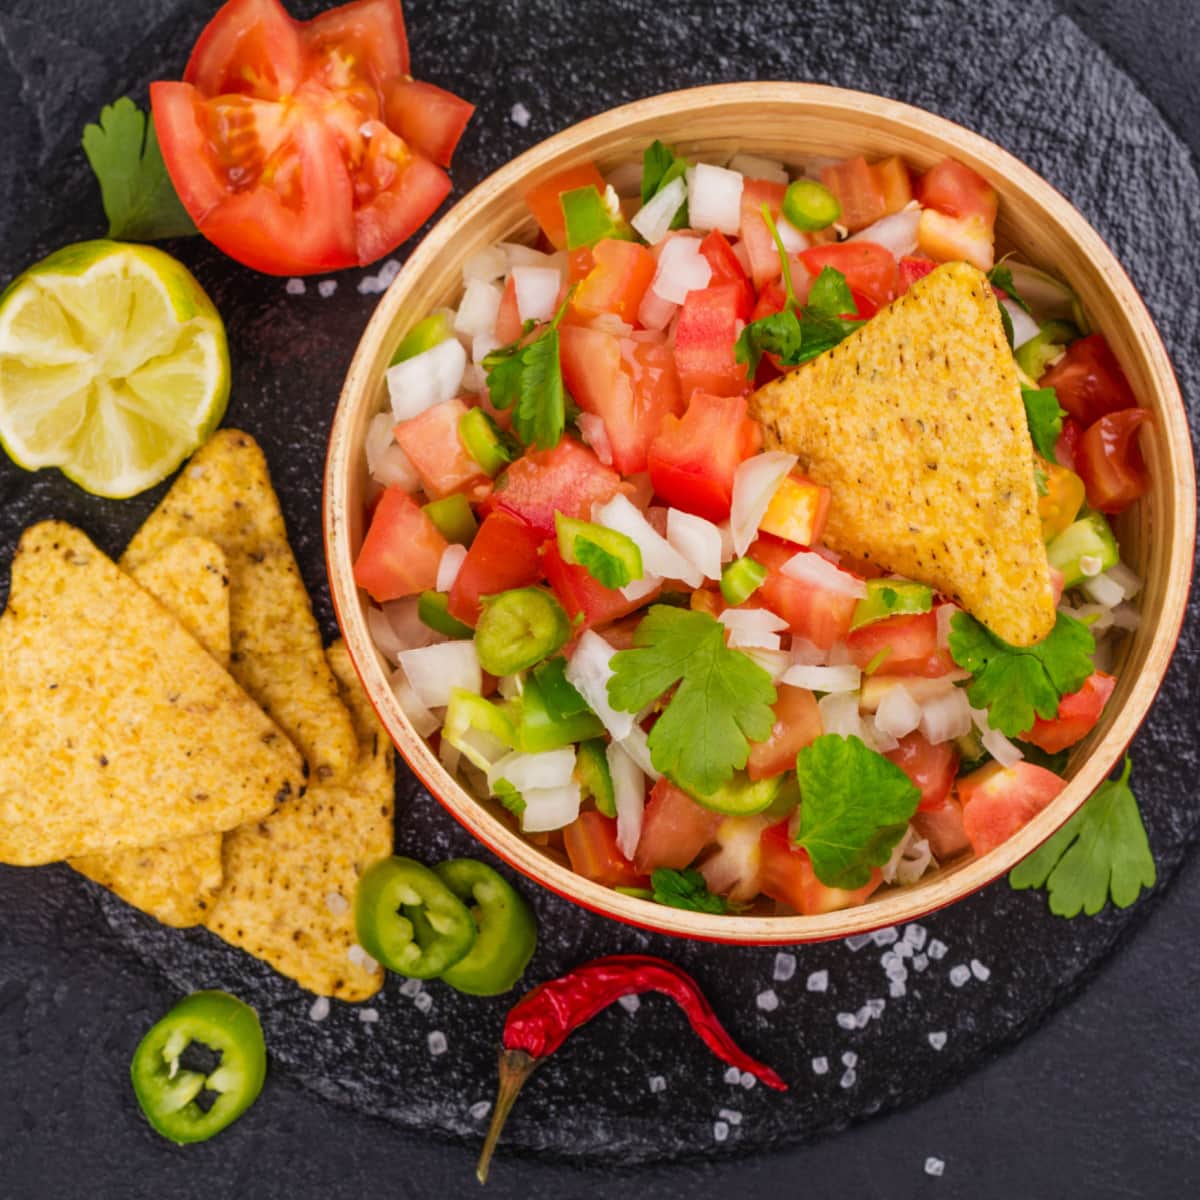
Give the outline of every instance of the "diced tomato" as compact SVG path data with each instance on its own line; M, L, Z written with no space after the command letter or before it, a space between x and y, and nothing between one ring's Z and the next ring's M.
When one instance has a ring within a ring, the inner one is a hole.
M457 431L460 419L468 410L462 400L457 398L434 405L411 419L401 422L395 427L394 437L420 477L426 494L433 500L459 491L469 491L472 485L485 482L488 476L462 444Z
M1045 372L1039 382L1039 386L1053 388L1062 408L1085 427L1107 414L1136 407L1137 403L1130 385L1107 340L1100 334L1093 334L1070 343L1060 360Z
M773 220L778 222L786 189L784 184L761 180L745 179L743 186L740 213L740 237L748 255L753 284L757 290L781 275L782 269L774 240L762 215L762 207L765 202Z
M940 263L959 261L965 261L984 271L990 270L994 263L994 236L990 226L986 225L981 217L973 216L958 218L948 216L932 208L921 209L918 225L918 246L921 252Z
M957 793L962 806L964 830L976 854L982 855L1002 844L1048 805L1066 787L1066 781L1048 770L1022 760L1008 769L992 762L957 782Z
M598 582L584 567L564 562L556 542L546 541L542 558L542 568L549 584L570 618L580 620L579 631L606 624L635 611L653 600L656 593L631 601L624 596L619 589L611 589Z
M925 810L919 809L914 815L911 822L919 836L927 840L934 856L942 864L970 847L970 843L965 831L961 807L955 796L951 794L945 799L944 803L936 808Z
M634 242L617 239L602 239L591 251L594 265L580 283L572 299L572 306L580 316L589 319L602 313L613 313L628 323L634 323L643 298L655 275L657 264L650 250Z
M1082 478L1069 468L1045 461L1037 455L1036 462L1044 477L1044 488L1039 487L1038 512L1041 523L1043 539L1047 543L1072 524L1085 502L1086 489Z
M354 566L355 581L376 601L383 603L435 587L439 564L447 543L428 516L406 492L394 486L385 490L375 509L365 538Z
M605 194L606 183L594 163L585 162L564 170L541 182L524 195L525 202L547 238L556 250L566 249L566 227L560 199L562 193L592 185L596 187L601 196Z
M539 551L545 538L542 532L506 511L490 513L483 521L458 572L448 598L448 609L455 618L474 627L481 611L481 598L535 583L544 573Z
M710 285L735 284L739 289L736 313L743 322L749 322L755 302L754 289L746 272L725 235L717 229L707 234L701 242L700 251L709 263L712 273Z
M686 399L697 390L719 396L737 396L752 389L745 364L735 361L735 344L743 322L738 313L742 293L738 284L720 284L688 292L680 311L674 339L674 356L682 396Z
M1038 717L1030 730L1021 736L1022 740L1034 744L1048 753L1056 753L1078 742L1095 727L1116 684L1116 677L1096 670L1085 682L1081 689L1062 698L1056 716L1049 720Z
M823 733L823 726L815 697L810 690L785 684L776 684L777 700L773 707L775 718L768 740L751 744L747 766L749 778L756 781L776 776L795 768L797 753Z
M933 744L919 731L915 731L898 740L899 744L895 749L885 752L885 757L901 768L921 791L919 810L926 811L940 808L949 795L955 779L959 758L952 742Z
M488 511L503 509L515 514L548 535L555 534L554 512L561 512L566 516L590 520L592 503L605 503L622 487L620 477L615 471L601 463L593 452L571 437L563 437L554 449L529 451L506 469L496 482L494 490L484 503Z
M769 504L759 524L760 531L802 546L811 546L819 542L824 530L830 503L830 490L809 480L804 476L792 473L783 480Z
M522 327L516 295L515 278L511 273L505 283L495 325L495 338L502 345L509 345L515 342L521 337Z
M904 256L899 259L898 268L897 294L902 295L918 280L923 278L935 269L938 264L931 259L912 256Z
M896 260L886 248L870 241L849 241L813 247L800 253L799 258L808 273L816 277L825 266L832 267L844 275L851 289L861 293L880 307L890 302L896 293L897 275Z
M820 915L860 905L882 884L882 872L877 868L873 870L869 882L861 888L851 891L830 887L821 883L814 871L807 851L794 845L788 835L788 822L782 821L767 828L761 836L761 884L763 892L777 901L788 905L802 915Z
M579 283L589 275L596 265L591 246L580 246L567 253L567 284L571 285Z
M862 156L824 167L821 171L821 181L839 200L842 210L839 222L853 233L862 230L884 216L888 211L886 198L879 178Z
M658 868L681 869L688 866L713 839L721 820L720 815L702 807L664 776L656 782L646 801L642 830L634 858L636 867L647 874Z
M971 168L948 157L934 166L918 180L915 193L919 204L955 218L978 216L990 227L994 224L1000 202L997 192L984 178Z
M791 632L826 650L847 637L857 600L853 597L823 589L815 585L783 574L781 568L796 552L795 548L769 539L759 539L749 549L748 554L768 569L768 575L758 594L763 604L788 622Z
M1153 423L1153 414L1147 409L1133 408L1107 414L1100 418L1084 432L1079 442L1076 465L1085 485L1088 503L1103 513L1119 513L1149 491L1150 478L1138 440L1138 432L1142 425Z
M871 169L878 187L883 195L885 211L888 215L901 211L913 200L912 178L908 167L903 158L895 155L872 165Z
M563 830L563 843L572 868L576 873L605 886L643 887L649 884L647 876L639 871L622 853L617 842L617 821L592 809L580 813L577 819Z
M761 444L761 428L749 416L745 396L720 397L696 391L681 418L668 416L649 449L648 466L655 493L668 504L716 522L724 520L730 513L734 475L740 463L758 451Z
M1063 466L1071 470L1076 470L1076 462L1079 444L1083 433L1083 428L1078 421L1068 416L1064 418L1061 433L1055 445L1055 458Z
M619 336L600 329L578 326L560 327L560 349L564 384L582 410L602 417L611 450L613 465L624 475L646 470L648 449L663 427L664 419L683 410L673 354L665 341Z
M874 673L890 676L905 675L931 677L942 676L955 668L948 650L938 647L936 613L931 611L923 614L893 616L871 623L850 633L846 639L849 652L855 664L863 670L883 653L888 653Z
M385 117L387 124L415 149L442 166L449 167L455 149L475 108L473 104L431 83L408 79L402 79L391 84L386 95Z

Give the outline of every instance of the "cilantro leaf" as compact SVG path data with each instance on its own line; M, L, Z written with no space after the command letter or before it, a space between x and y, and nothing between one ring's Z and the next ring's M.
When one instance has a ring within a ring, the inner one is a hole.
M501 804L511 813L519 818L523 816L527 804L520 791L508 779L500 778L495 782L494 791Z
M710 796L747 762L749 742L768 739L774 720L775 689L767 672L743 652L726 647L723 626L708 614L655 604L636 629L634 649L616 653L610 662L614 673L607 685L609 700L616 710L636 713L678 685L648 738L653 765L686 791Z
M866 885L872 868L884 865L908 828L909 820L917 808L921 792L903 771L855 736L821 735L797 754L797 771L801 794L800 823L795 836L796 843L808 851L816 877L827 886L852 890Z
M82 146L100 185L103 206L109 221L108 236L132 241L149 241L197 234L196 227L177 196L165 166L153 124L131 99L123 97L102 109L98 124L90 123L84 127Z
M591 540L581 536L576 539L574 549L576 562L585 568L594 579L605 587L615 589L627 586L632 580L626 563Z
M1032 315L1030 307L1017 291L1013 279L1011 270L1005 263L1001 262L993 267L987 274L988 281L995 287L1004 291L1009 299L1027 314Z
M677 178L681 178L691 164L687 159L677 155L661 141L656 140L644 151L641 187L641 200L644 205ZM686 198L669 225L671 229L685 228L690 220Z
M557 445L563 434L569 416L577 412L563 384L558 326L570 300L569 293L552 320L534 340L521 344L536 324L528 320L524 325L521 340L491 352L483 360L489 395L494 406L500 409L514 408L513 426L518 437L527 446L536 444L543 449L550 449Z
M786 309L778 313L768 315L746 325L739 335L735 344L735 361L746 363L751 379L756 373L763 353L777 354L784 362L799 357L803 337L800 323L794 311Z
M1015 340L1015 333L1011 315L1001 302L997 300L997 305L1007 343L1010 350L1014 350Z
M1053 388L1029 389L1022 387L1022 393L1028 425L1033 443L1039 454L1050 462L1056 462L1055 446L1062 431L1063 420L1066 414L1057 401L1057 395Z
M694 868L679 870L660 867L652 872L653 899L658 903L676 908L722 915L727 910L724 898L710 892L702 874Z
M1089 916L1097 914L1109 899L1119 908L1126 908L1138 898L1142 889L1155 886L1156 868L1135 797L1128 783L1132 767L1127 756L1119 780L1106 780L1061 830L1013 869L1008 879L1015 890L1046 886L1051 913L1070 919L1083 911Z
M1010 737L1018 737L1032 728L1036 715L1051 720L1057 714L1060 698L1079 689L1093 671L1094 638L1085 624L1060 612L1052 632L1041 642L1029 647L1015 647L1003 642L967 613L956 613L951 622L949 648L956 664L976 676L968 686L968 697L973 707L987 709L991 725Z
M834 268L825 265L811 285L808 298L807 309L814 315L824 317L838 317L858 310L845 276Z

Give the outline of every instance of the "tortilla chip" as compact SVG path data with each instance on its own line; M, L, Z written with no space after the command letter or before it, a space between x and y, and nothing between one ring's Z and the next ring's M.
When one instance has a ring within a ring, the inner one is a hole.
M361 753L349 777L337 784L315 783L302 798L290 800L269 817L224 836L224 884L206 924L222 938L258 957L311 992L355 1002L377 993L383 982L383 970L366 966L356 940L354 906L358 878L369 865L393 853L394 751L359 683L342 642L330 647L329 661L354 720Z
M754 393L750 412L762 423L766 445L798 455L800 470L832 492L824 541L829 547L932 586L951 597L1003 640L1027 647L1050 633L1057 615L1039 517L1032 445L1013 357L1007 345L995 298L983 273L964 263L941 265L833 349Z
M333 780L352 768L357 752L353 726L325 660L322 641L302 579L288 543L285 525L261 449L248 434L229 429L218 431L183 470L170 491L128 545L120 565L134 570L183 536L196 535L210 538L224 550L229 565L232 648L231 673L305 755L313 782Z
M4 683L4 737L0 747L0 861L30 866L79 855L167 841L235 826L267 815L277 803L303 789L303 763L294 746L168 611L119 569L78 530L59 522L45 522L26 530L13 561L9 607L0 619L0 676Z
M222 836L219 832L200 834L161 845L84 856L70 860L70 866L168 926L185 927L201 923L224 879L221 856ZM230 654L229 581L223 551L208 539L192 537L180 540L133 573L135 580L161 602L222 667L228 668Z

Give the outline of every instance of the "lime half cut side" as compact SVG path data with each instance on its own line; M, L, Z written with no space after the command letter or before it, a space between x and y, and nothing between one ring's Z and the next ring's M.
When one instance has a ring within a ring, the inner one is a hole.
M0 297L0 443L17 464L30 471L54 465L87 492L114 499L133 496L164 479L213 432L224 414L231 384L225 330L212 302L186 267L156 248L99 240L68 246L26 270Z

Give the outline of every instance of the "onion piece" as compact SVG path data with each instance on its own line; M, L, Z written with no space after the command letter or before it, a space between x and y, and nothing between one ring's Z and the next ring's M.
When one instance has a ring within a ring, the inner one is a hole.
M788 184L790 175L782 162L747 153L740 152L733 155L727 165L730 170L741 173L746 179Z
M957 682L971 678L967 672L957 669L944 675L935 677L894 677L875 675L864 680L860 701L861 710L866 713L875 712L889 691L896 686L904 686L915 701L921 705L936 699L952 689Z
M439 403L452 399L458 395L467 362L466 351L456 338L448 338L429 349L389 368L385 376L392 411L397 422L410 419Z
M793 635L790 646L792 661L798 665L828 665L828 653L806 639Z
M760 522L771 500L783 481L796 464L798 457L779 451L769 451L749 457L736 468L733 484L730 525L735 555L739 557L744 555L755 537Z
M440 559L436 579L435 587L438 592L449 592L453 586L462 565L467 555L467 547L456 543L452 543L447 545Z
M1045 272L1026 264L1008 259L1006 264L1011 272L1014 287L1040 320L1059 319L1075 321L1078 325L1077 296L1066 284ZM1082 327L1081 332L1087 334L1089 330Z
M919 730L933 744L939 744L961 736L970 730L972 722L970 707L964 689L953 688L923 703Z
M846 737L853 736L863 738L864 732L863 723L859 713L858 697L851 693L832 693L824 696L818 701L818 708L821 718L823 731L827 734L835 734Z
M708 286L711 280L712 272L710 264L700 252L700 239L687 236L677 236L666 242L660 254L656 273L650 289L662 299L681 305L689 291L702 289Z
M882 754L886 753L897 748L899 742L897 738L889 732L880 728L875 716L870 716L862 719L863 727L863 740L867 746Z
M603 505L593 505L592 521L630 537L637 545L642 555L644 572L648 575L680 580L693 588L700 587L703 577L701 572L652 527L647 519L625 495L619 493Z
M639 307L637 318L640 324L647 330L660 331L666 329L679 310L679 304L662 298L651 288L647 288Z
M724 625L729 632L728 644L732 647L742 648L757 647L773 650L780 649L780 632L788 628L788 622L766 608L743 609L739 608L726 608L717 619Z
M367 609L366 618L369 633L375 646L393 666L398 665L400 652L415 647L399 637L382 609L370 605Z
M811 244L810 237L790 223L784 216L780 215L776 221L776 228L785 249L789 255L799 253L809 248ZM801 281L797 276L798 272L807 275L803 267L794 261L789 261L789 268L792 274L793 284L798 287Z
M642 831L645 801L645 775L631 756L619 743L613 742L606 749L606 756L612 781L617 820L617 839L618 847L627 859L633 859Z
M472 281L492 283L505 275L509 268L508 258L499 246L490 246L471 255L463 264L462 273L464 287L468 287Z
M933 864L936 867L929 842L918 835L911 824L895 848L889 861L880 871L885 882L906 885L917 882Z
M667 541L704 576L713 580L719 580L721 575L721 556L722 542L720 529L713 523L696 515L672 508L667 512Z
M1009 316L1012 324L1014 348L1018 348L1039 334L1039 327L1032 317L1009 298L999 301Z
M415 595L386 602L382 605L382 611L394 631L403 644L401 649L414 649L449 640L446 636L432 629L421 620L419 613L419 599Z
M471 347L471 360L474 365L481 366L485 358L493 351L500 348L501 344L491 331L473 337ZM467 377L465 373L464 378L464 385L471 391L466 381Z
M497 782L503 778L519 791L555 788L570 782L575 766L575 751L573 745L563 748L537 753L511 752L494 762L488 770L488 788L495 794Z
M991 727L986 710L970 707L969 712L973 723L980 733L983 747L1003 767L1007 768L1022 760L1024 756L1021 750L1008 739L1002 732Z
M1139 627L1141 620L1141 614L1133 606L1126 603L1123 603L1112 609L1112 622L1114 627L1130 632L1134 631Z
M396 486L407 492L416 491L421 485L420 478L404 451L394 440L393 432L396 422L392 413L378 413L369 424L365 444L369 473L374 480L384 487Z
M587 630L581 636L565 668L565 677L577 690L600 720L614 740L620 741L628 736L634 727L634 715L613 710L608 700L607 685L613 674L610 661L616 650L594 631Z
M1121 585L1106 573L1082 581L1080 588L1091 600L1106 607L1114 608L1124 600L1125 594Z
M443 737L439 743L438 754L438 759L449 774L453 776L457 774L462 758L462 752Z
M690 227L699 230L718 230L727 235L737 235L740 231L742 195L745 177L736 171L706 163L698 163L686 171Z
M669 231L676 214L687 199L687 188L682 177L677 177L652 197L631 219L630 224L649 245L653 246L663 239Z
M395 696L403 711L419 736L428 737L440 727L442 722L419 698L406 678L402 669L397 669L390 677L390 685Z
M618 741L621 747L645 774L655 781L662 777L660 772L654 766L648 744L648 736L638 723L634 723L628 735Z
M862 672L857 666L851 665L826 666L793 664L784 674L782 681L789 685L830 694L857 692L861 686ZM857 697L854 704L857 713Z
M454 319L453 327L456 333L472 338L492 334L495 328L503 293L501 288L490 282L471 280L467 285Z
M429 708L448 706L451 693L456 687L479 694L482 688L482 672L472 639L446 641L402 652L399 656L400 665L419 700Z
M613 461L611 444L603 418L596 414L581 411L576 419L583 440L589 446L604 465L611 466Z
M792 578L823 590L855 598L864 598L867 594L866 582L833 565L823 556L815 552L800 551L781 566L782 573Z
M1130 599L1139 593L1144 585L1144 580L1125 564L1119 561L1105 573L1108 577L1121 586L1125 599Z
M740 651L765 670L770 676L773 683L781 682L785 673L792 666L790 656L786 651L754 646L740 646Z
M850 241L868 241L882 246L897 258L911 254L917 249L918 241L917 232L920 219L920 208L913 204L899 211L884 217L851 236Z
M913 698L905 686L899 684L889 690L880 702L875 714L875 723L878 728L896 738L903 738L919 727L922 717L922 709Z
M522 792L524 807L521 818L521 829L527 833L547 832L563 828L577 819L582 799L579 783L572 780L565 784L553 788L531 789Z
M505 255L509 272L519 266L528 266L544 268L550 268L556 266L556 259L554 255L544 253L522 243L514 242L500 242L494 247Z
M661 577L650 574L645 574L640 578L619 589L624 598L632 603L637 602L650 595L662 585L663 581Z
M512 270L518 314L521 321L546 321L551 319L555 312L562 283L561 273L552 267L519 266Z

